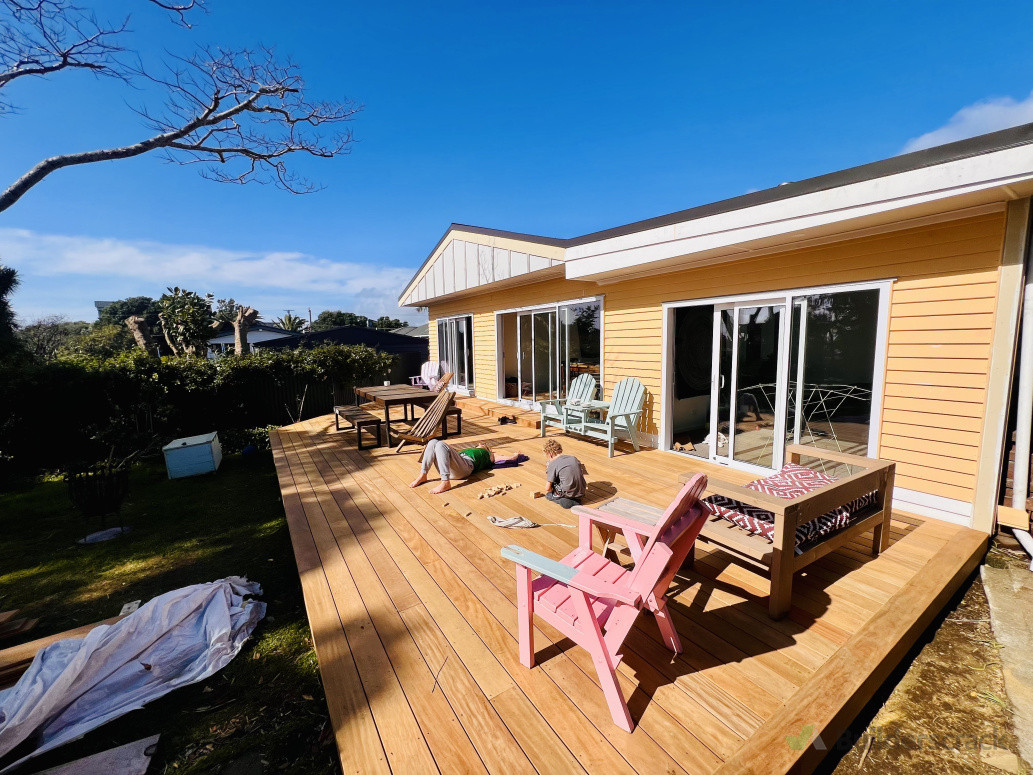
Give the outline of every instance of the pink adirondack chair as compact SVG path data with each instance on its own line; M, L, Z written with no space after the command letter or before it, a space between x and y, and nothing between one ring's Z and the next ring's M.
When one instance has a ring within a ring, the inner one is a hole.
M533 613L590 652L615 725L631 733L634 726L615 673L623 656L618 652L642 609L652 611L665 643L676 653L682 652L681 642L667 610L666 590L688 555L708 515L699 502L708 480L700 473L686 484L654 526L586 507L576 507L571 511L579 516L579 547L557 562L513 544L501 550L504 557L517 563L519 655L522 664L529 668L534 666ZM592 548L592 535L595 522L623 531L635 562L632 570L597 555ZM542 574L532 580L532 573Z

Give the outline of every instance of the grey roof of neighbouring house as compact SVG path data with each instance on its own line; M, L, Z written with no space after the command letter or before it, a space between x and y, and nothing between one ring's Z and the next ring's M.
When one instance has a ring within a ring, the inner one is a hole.
M298 332L292 332L274 325L261 322L256 322L248 327L248 331L265 331L273 333L280 333L286 336L298 336ZM232 324L226 321L223 326L213 336L209 338L209 341L232 332L233 332Z
M429 322L416 326L407 326L395 329L391 329L391 332L402 335L417 337L429 338Z
M343 344L350 345L363 344L390 353L415 352L427 352L428 340L424 338L398 334L389 330L357 326L340 326L316 332L306 332L293 337L262 342L260 346L267 349L276 349L317 346L321 344Z

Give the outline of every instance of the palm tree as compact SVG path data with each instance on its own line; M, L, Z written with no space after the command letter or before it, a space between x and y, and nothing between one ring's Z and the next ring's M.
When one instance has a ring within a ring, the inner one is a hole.
M8 297L15 289L19 283L16 270L11 267L0 265L0 354L10 353L17 348L17 342L14 333L16 327L14 313L9 301Z
M273 320L274 325L288 331L301 333L307 329L307 322L301 317L295 316L288 312L283 317Z

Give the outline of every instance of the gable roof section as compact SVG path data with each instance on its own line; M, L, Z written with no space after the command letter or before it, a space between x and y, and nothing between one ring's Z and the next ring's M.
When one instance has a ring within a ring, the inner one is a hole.
M806 179L572 238L550 238L453 224L401 296L401 305L413 305L411 290L454 231L461 230L472 239L520 239L557 250L552 265L561 267L565 277L603 280L643 265L662 270L663 264L692 255L703 257L734 254L733 245L776 243L780 234L794 234L817 238L850 228L842 224L875 225L1001 202L1033 194L1033 127L1031 123ZM427 285L420 296L421 301L438 298Z
M452 224L399 297L400 306L418 306L432 299L437 300L488 285L506 286L544 279L551 275L562 276L563 249L558 240L511 232Z

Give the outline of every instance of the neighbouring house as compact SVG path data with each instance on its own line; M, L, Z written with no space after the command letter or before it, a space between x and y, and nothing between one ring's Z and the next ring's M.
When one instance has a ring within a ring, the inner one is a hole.
M395 329L391 329L392 333L400 334L408 336L427 338L429 337L429 322L416 326L407 326Z
M269 342L298 337L298 334L273 325L261 322L257 322L249 326L247 336L248 343L253 349ZM233 350L235 339L235 333L232 325L227 322L219 333L208 340L208 358L216 358Z
M290 339L282 339L264 342L259 347L272 348L314 347L324 344L365 345L397 356L395 364L387 378L396 383L408 383L411 376L419 374L421 365L429 359L428 339L396 333L388 330L353 326L341 326L321 331L296 334Z
M1029 124L574 238L552 238L452 223L400 295L400 305L429 310L431 351L454 371L456 389L483 399L530 407L547 398L562 397L572 377L587 372L599 379L606 399L619 379L634 375L649 393L640 429L650 444L676 454L761 473L781 466L787 442L896 460L896 509L992 531L1003 477L1016 355L1030 232L1030 196L1033 192L1033 127Z

